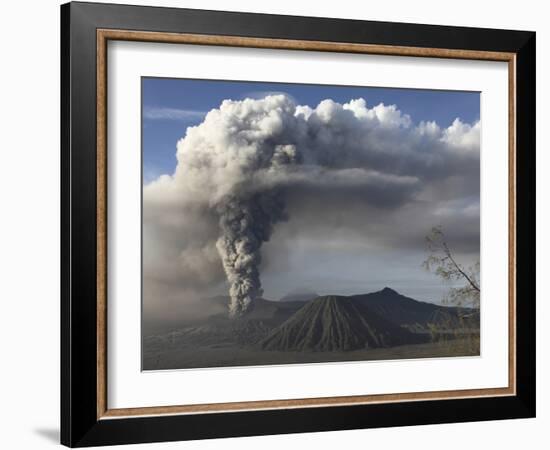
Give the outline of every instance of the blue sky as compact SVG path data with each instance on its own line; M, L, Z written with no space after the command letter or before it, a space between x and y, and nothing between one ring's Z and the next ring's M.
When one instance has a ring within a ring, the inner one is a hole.
M402 112L410 115L414 124L423 121L435 121L442 127L450 125L457 116L464 122L472 122L479 119L480 99L478 92L447 91L314 85L277 83L151 78L142 78L143 135L142 140L144 183L148 183L160 175L173 173L176 165L176 142L185 135L186 128L201 123L206 112L219 106L224 99L240 100L247 97L260 98L271 92L283 92L293 97L297 103L314 107L321 101L328 98L340 103L361 97L365 99L369 108L382 102L387 105L395 103Z

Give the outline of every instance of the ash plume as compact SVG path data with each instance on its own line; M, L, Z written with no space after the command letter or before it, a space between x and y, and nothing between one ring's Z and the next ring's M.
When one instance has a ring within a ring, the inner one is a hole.
M278 223L288 220L290 200L305 198L312 193L322 193L327 212L336 207L363 210L366 204L379 208L396 208L413 200L422 192L432 193L434 185L479 164L479 122L471 125L457 120L448 128L441 128L434 122L413 125L409 116L401 113L395 105L379 105L369 108L363 98L342 104L326 99L314 108L296 105L293 99L285 95L271 95L262 99L224 100L219 108L211 110L200 125L189 127L177 146L178 165L173 175L164 175L144 187L144 245L149 246L151 255L146 272L160 280L170 277L208 286L223 272L229 288L231 315L235 317L245 313L262 294L260 271L262 245L272 237ZM213 257L213 248L219 255Z
M265 192L253 194L247 198L241 199L234 197L225 199L217 208L219 214L220 236L216 243L230 287L229 292L231 299L229 310L231 316L237 316L248 310L254 299L260 297L263 293L261 286L259 268L261 261L261 247L271 236L275 224L287 218L284 205L281 196L276 193Z

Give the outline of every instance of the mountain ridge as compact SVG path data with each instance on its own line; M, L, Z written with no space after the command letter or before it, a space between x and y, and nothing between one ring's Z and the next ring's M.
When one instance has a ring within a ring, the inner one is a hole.
M207 316L163 332L149 335L155 342L170 342L171 346L186 345L226 345L230 343L267 350L280 350L347 351L352 349L381 347L415 343L427 338L436 339L440 336L452 336L455 331L479 330L479 310L438 305L419 301L405 296L387 287L379 291L348 296L330 295L319 296L306 302L297 300L275 301L260 298L253 302L253 307L247 314L233 319L228 316L228 297L220 296L205 299L205 303L212 312Z
M343 296L328 295L319 297L307 303L282 324L273 330L259 345L265 350L296 351L312 350L317 351L347 351L365 348L380 348L408 343L415 340L411 332L394 325L362 305L357 304L347 297Z
M443 327L455 328L459 325L468 328L479 328L479 309L453 306L440 305L416 300L401 294L390 288L387 287L381 290L366 294L361 294L349 296L355 301L368 307L377 313L391 320L395 324L409 328L428 328L432 325ZM470 317L465 319L466 311Z

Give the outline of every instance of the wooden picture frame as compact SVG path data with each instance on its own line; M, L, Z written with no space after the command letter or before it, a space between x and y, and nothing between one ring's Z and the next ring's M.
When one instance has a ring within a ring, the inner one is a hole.
M535 415L535 69L535 33L529 32L359 21L84 3L76 2L61 6L61 113L62 117L61 192L62 211L61 248L61 393L61 441L68 447L303 432L531 417ZM509 384L503 388L278 400L120 409L109 409L107 402L107 250L107 114L107 44L109 40L196 44L205 45L425 57L503 61L508 63L509 77L509 289Z

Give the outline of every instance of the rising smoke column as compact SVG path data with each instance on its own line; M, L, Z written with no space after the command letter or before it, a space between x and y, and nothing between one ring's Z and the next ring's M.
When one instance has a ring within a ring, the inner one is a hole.
M234 317L242 314L248 310L254 299L260 297L263 293L260 279L259 268L261 261L261 247L263 243L269 241L275 224L288 219L285 205L284 196L281 189L272 186L267 189L259 186L257 191L242 194L248 190L241 186L234 189L232 194L228 195L219 202L216 208L219 215L220 236L216 243L230 287L229 291L231 300L229 307L230 315ZM276 171L284 170L297 163L298 159L294 145L263 146L263 152L258 152L264 156L263 169L254 174L265 172L266 176ZM269 167L266 172L265 166Z
M248 310L252 302L263 294L261 286L259 268L261 261L261 245L270 239L275 224L287 218L282 197L276 192L265 192L252 194L246 198L240 199L234 196L225 199L217 208L219 214L220 236L216 243L230 287L229 291L231 299L229 310L232 317L237 316Z
M289 130L293 130L296 122L294 104L288 97L280 95L260 100L224 101L218 110L210 111L204 123L187 131L187 136L182 140L179 161L182 167L193 168L198 173L201 183L207 187L210 193L208 200L210 207L219 215L219 234L216 244L229 285L230 302L229 311L232 318L241 315L251 307L252 302L263 294L260 278L261 246L270 239L275 224L287 220L284 194L278 186L260 181L271 178L277 173L283 173L300 161L295 145L289 142Z

